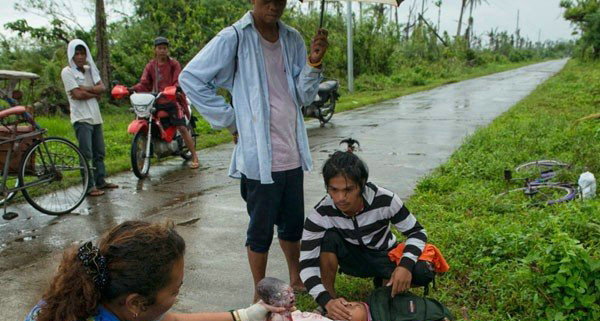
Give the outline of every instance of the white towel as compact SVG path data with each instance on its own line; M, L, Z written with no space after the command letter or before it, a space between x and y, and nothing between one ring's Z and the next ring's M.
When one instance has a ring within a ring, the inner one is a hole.
M92 57L89 49L85 42L80 39L75 39L69 42L67 51L68 61L69 65L72 70L75 77L81 79L79 80L84 80L85 78L84 74L78 70L73 58L75 54L75 48L79 45L85 46L87 63L91 71L92 77L94 84L96 84L101 81L99 71L96 66Z

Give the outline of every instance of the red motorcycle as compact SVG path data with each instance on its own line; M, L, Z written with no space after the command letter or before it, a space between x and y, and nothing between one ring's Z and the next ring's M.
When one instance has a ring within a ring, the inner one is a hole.
M192 156L177 128L169 123L169 114L157 102L161 97L166 98L169 104L177 104L177 96L178 90L176 86L169 86L159 93L131 93L130 102L136 117L128 126L128 132L134 135L131 148L131 164L134 173L140 180L148 176L150 165L150 160L153 155L159 158L171 156L180 156L186 160L190 160ZM186 115L186 126L196 145L196 135L195 130L195 117L187 117L192 114L188 103L188 111ZM114 99L121 99L129 95L127 87L120 85L115 85L111 92Z

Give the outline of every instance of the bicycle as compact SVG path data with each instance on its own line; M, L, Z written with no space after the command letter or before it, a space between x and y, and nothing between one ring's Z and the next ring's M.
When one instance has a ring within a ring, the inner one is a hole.
M552 182L552 180L558 176L560 170L570 168L569 164L554 160L540 160L521 164L515 168L515 172L526 177L520 178L513 178L511 170L504 170L504 176L507 186L507 190L497 195L495 199L495 205L505 207L511 207L517 204L528 207L537 206L547 206L567 202L576 198L577 194L577 189L576 184L561 182ZM512 189L509 186L511 182L518 180L524 181L523 187Z
M23 106L17 106L0 111L0 165L2 169L2 180L0 184L0 192L6 216L6 203L20 191L28 203L37 210L43 213L51 215L59 215L69 213L82 203L87 193L87 186L89 179L89 164L77 146L68 140L60 137L46 137L47 130L40 127ZM13 188L6 185L8 181L15 184ZM19 126L25 122L29 125ZM13 116L18 119L12 121ZM14 154L18 157L13 158Z

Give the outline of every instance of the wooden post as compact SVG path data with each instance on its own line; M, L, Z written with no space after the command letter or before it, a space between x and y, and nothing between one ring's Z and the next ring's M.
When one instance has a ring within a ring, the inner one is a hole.
M110 58L107 35L106 34L106 17L104 4L104 0L96 0L95 12L96 24L96 42L97 56L96 61L98 62L98 66L103 84L108 88L110 85Z

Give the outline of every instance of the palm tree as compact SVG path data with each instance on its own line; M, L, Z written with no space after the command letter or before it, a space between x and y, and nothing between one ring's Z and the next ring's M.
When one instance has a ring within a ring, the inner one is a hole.
M105 8L104 4L104 0L96 0L95 3L96 32L96 36L97 60L101 78L105 86L109 86L110 78L111 80L110 60L110 56L108 43Z
M469 2L470 6L469 21L468 19L469 25L468 29L469 33L467 36L469 43L472 39L473 35L473 27L474 23L473 12L474 7L480 5L484 2L487 3L487 0L466 0Z
M467 3L470 0L461 0L461 9L458 24L457 32L456 36L457 38L460 37L461 32L462 22L464 11L465 8Z
M468 4L469 5L470 5L471 16L470 16L472 19L472 11L474 7L475 6L479 5L484 2L487 2L487 0L461 0L461 8L458 25L457 31L457 35L455 36L459 37L461 34L462 22L464 14L464 10ZM470 21L468 26L472 27L472 21Z
M437 32L439 32L440 28L441 10L442 0L436 0L434 3L435 6L438 7L438 13L437 28Z

